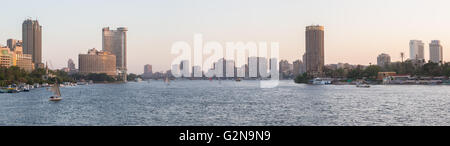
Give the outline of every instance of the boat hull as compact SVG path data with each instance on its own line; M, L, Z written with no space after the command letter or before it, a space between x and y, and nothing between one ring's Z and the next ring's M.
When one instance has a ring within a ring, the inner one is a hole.
M54 98L50 98L49 101L61 101L63 99L59 97L52 97Z

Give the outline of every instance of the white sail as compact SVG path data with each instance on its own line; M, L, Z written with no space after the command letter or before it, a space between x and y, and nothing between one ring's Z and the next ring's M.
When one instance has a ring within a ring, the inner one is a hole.
M168 77L166 77L164 81L166 82L164 83L170 84L170 81Z
M51 89L51 90L54 94L55 96L60 97L61 95L59 85L57 82Z

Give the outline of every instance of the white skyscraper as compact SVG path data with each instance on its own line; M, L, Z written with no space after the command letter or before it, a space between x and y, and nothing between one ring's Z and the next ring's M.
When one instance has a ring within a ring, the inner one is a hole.
M443 49L442 45L441 45L439 40L431 40L433 41L429 44L430 52L430 61L435 63L439 63L439 64L443 63Z
M420 40L411 40L409 44L410 48L410 59L415 60L423 60L424 58L424 43Z

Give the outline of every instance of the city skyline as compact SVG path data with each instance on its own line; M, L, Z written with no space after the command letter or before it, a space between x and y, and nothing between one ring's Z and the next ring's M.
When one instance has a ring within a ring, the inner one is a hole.
M153 64L153 71L161 71L170 69L170 60L176 56L170 55L170 45L176 41L192 41L193 34L199 32L204 34L205 40L234 41L280 41L280 60L285 59L291 62L302 58L305 49L304 27L313 24L319 24L325 26L326 33L325 38L325 64L331 64L340 62L366 65L370 63L375 64L377 56L382 53L390 54L393 62L401 60L399 52L405 52L409 59L409 40L422 40L424 44L429 44L433 40L440 40L444 49L443 54L444 61L450 60L450 56L446 50L447 42L450 42L450 30L445 27L450 25L450 21L445 19L447 1L382 1L372 2L346 1L342 2L324 1L313 2L301 1L250 1L242 2L232 1L228 3L224 2L193 1L189 2L179 1L175 3L171 2L157 1L145 2L135 1L125 4L116 1L105 3L97 1L88 6L79 5L83 2L66 1L56 6L46 7L47 0L41 3L29 1L34 6L23 6L29 9L11 15L1 14L3 21L0 25L0 44L5 45L7 39L21 39L21 23L29 16L37 18L42 27L42 48L43 62L48 61L52 64L51 68L58 69L65 67L68 59L73 59L78 62L77 55L84 52L90 48L102 48L102 41L98 30L108 26L126 26L130 28L128 36L128 67L129 73L142 74L144 64ZM76 11L80 7L97 8L101 9L97 14ZM308 4L322 5L324 7L315 7L317 12L313 16L307 13L312 12L311 8L306 8ZM425 59L429 60L429 47L425 45ZM429 10L421 13L412 10L423 7ZM264 12L274 6L278 12ZM124 7L125 11L114 11L120 7ZM7 3L20 3L25 1L12 1ZM219 9L208 14L203 12ZM10 7L5 11L14 11ZM256 3L256 7L248 7ZM373 16L379 16L372 21ZM236 12L225 11L231 9ZM351 7L346 5L351 2ZM52 13L56 11L62 14Z

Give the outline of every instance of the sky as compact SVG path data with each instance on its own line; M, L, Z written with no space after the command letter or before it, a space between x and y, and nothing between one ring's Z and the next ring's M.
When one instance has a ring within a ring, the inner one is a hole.
M94 48L101 49L102 45L101 29L108 26L113 28L125 26L129 29L127 36L128 70L132 73L142 73L144 64L151 64L154 71L168 70L173 59L178 56L170 53L172 43L179 41L185 41L192 44L194 34L202 33L204 41L217 41L224 44L229 41L255 41L280 42L280 57L291 62L301 58L305 50L305 27L314 24L324 25L325 29L325 64L341 63L360 64L367 65L371 63L375 64L377 55L384 53L390 54L392 61L400 61L400 51L409 54L409 40L417 39L425 42L425 59L429 60L429 49L428 44L433 40L441 40L444 50L444 61L450 61L450 51L446 51L450 43L450 1L446 0L295 0L39 0L6 0L1 2L2 6L0 14L0 44L6 45L6 40L10 38L21 39L22 22L28 18L37 19L43 28L43 60L49 63L50 67L54 69L66 67L68 59L73 59L78 66L78 54L87 53L88 49Z

